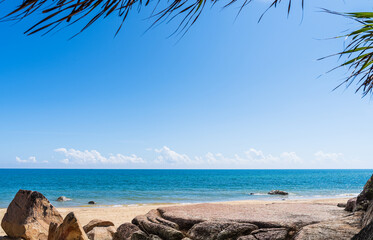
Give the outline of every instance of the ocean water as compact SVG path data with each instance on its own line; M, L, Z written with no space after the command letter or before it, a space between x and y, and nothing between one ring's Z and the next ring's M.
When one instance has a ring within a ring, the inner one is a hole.
M122 205L157 203L188 203L239 200L275 199L282 200L283 196L271 196L266 193L274 189L284 190L290 193L287 199L313 198L348 197L357 195L362 189L365 183L372 174L373 170L79 170L45 169L0 169L0 207L7 207L19 189L26 189L42 192L56 207L71 206L84 206L89 201L94 201L101 205L115 206ZM54 201L60 196L65 196L73 200L61 203Z

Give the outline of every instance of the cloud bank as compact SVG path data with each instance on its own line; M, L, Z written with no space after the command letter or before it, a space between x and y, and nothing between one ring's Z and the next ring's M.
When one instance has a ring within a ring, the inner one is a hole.
M191 156L185 153L179 153L167 146L160 148L149 148L144 151L147 155L146 157L141 157L135 154L125 155L119 153L115 154L103 154L96 150L79 150L72 148L60 148L53 150L57 155L55 159L61 164L72 167L105 168L199 168L250 168L255 169L259 168L263 169L284 168L336 168L338 165L346 162L342 153L331 153L320 151L315 152L310 159L304 159L299 156L293 151L284 152L276 154L271 154L252 148L242 152L231 155L225 155L221 153L217 153L207 152L206 154L195 156ZM44 163L36 161L36 157L33 156L23 160L19 157L15 157L18 163L31 163L29 164Z
M82 165L93 164L117 164L138 163L142 163L146 162L141 158L133 154L129 156L127 156L120 154L109 154L109 156L105 157L102 154L96 150L88 150L82 151L73 149L59 148L54 150L55 152L63 154L65 158L61 162L65 164L78 164Z

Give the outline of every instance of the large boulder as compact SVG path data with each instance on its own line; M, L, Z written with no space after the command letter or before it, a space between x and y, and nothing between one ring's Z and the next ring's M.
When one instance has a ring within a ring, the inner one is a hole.
M50 223L54 222L59 224L63 221L62 217L49 201L40 193L35 191L19 190L10 204L2 220L1 225L7 235L13 238L23 238L27 240L46 240L48 237L48 231Z
M148 218L146 215L142 215L135 217L132 221L132 223L136 225L142 230L147 233L156 235L164 239L171 240L180 240L185 237L184 236L182 232L167 225L165 225L161 222L157 221L153 222L154 219L151 217Z
M116 231L114 227L113 226L109 226L107 227L95 227L87 233L88 238L91 240L112 240Z
M139 227L131 223L124 223L118 227L116 232L113 237L113 240L131 240L132 235L136 232L142 232ZM147 237L145 234L144 232L145 237ZM140 233L139 233L140 235L142 234Z
M318 223L305 226L298 232L294 238L294 240L328 240L332 239L345 240L349 240L361 230L361 224L362 212L356 212L352 215L350 215L343 218Z
M237 237L250 234L253 231L258 229L258 226L248 223L240 223L228 221L206 221L195 225L189 230L188 234L192 239L199 240L217 240L232 239L236 239Z
M55 223L51 223L49 230L48 240L88 240L88 237L84 231L83 228L73 212L70 212L65 218L61 224L59 225Z
M356 198L352 198L348 200L346 205L345 210L351 212L355 211L356 207L357 198L355 197Z

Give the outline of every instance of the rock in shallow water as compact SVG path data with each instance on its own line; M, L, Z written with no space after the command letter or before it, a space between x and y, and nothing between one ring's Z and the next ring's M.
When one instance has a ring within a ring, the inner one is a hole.
M267 193L270 195L288 195L288 192L283 191L279 190L273 190Z
M7 235L13 238L19 238L21 237L27 240L46 240L48 237L48 230L51 222L60 223L63 221L62 216L58 212L42 194L35 191L19 190L15 197L10 204L2 221L1 225Z
M73 200L64 196L59 196L61 197L57 198L57 201L60 202L70 201Z

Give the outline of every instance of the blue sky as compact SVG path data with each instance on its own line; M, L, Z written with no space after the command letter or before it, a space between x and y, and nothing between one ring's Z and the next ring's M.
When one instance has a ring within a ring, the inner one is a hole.
M337 65L339 60L335 58L319 61L315 59L340 51L343 47L343 40L319 40L339 35L345 30L354 26L351 21L321 12L319 6L339 11L372 11L369 1L325 1L318 0L306 3L303 21L300 7L296 5L288 19L286 5L270 11L258 25L257 20L268 5L268 1L257 1L243 10L240 16L235 20L239 5L222 10L219 6L206 10L200 19L181 40L176 36L168 37L176 27L177 21L161 25L145 33L152 21L147 18L150 10L131 14L122 31L114 38L120 19L113 17L99 22L73 40L68 40L82 25L77 25L46 36L27 36L22 34L36 19L32 17L18 23L1 23L0 94L0 167L7 168L264 168L373 168L371 144L373 106L370 97L362 98L351 89L342 88L332 91L344 78L345 69L317 77ZM5 13L10 7L4 4L1 13Z

